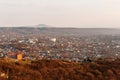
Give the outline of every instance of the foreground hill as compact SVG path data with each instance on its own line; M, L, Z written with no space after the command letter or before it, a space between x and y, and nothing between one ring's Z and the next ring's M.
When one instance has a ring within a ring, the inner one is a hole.
M120 78L120 59L113 60L111 59L103 60L99 60L92 62L78 63L74 62L70 62L58 60L48 60L30 61L18 61L5 59L1 59L0 62L0 80L119 80Z

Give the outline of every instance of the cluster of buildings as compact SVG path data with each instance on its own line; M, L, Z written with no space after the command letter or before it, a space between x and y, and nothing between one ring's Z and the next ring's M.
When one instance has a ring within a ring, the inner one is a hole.
M6 35L1 35L0 40L0 57L10 58L19 59L17 60L26 59L36 60L41 59L58 59L72 61L83 61L89 59L94 60L98 58L119 58L120 56L120 36L105 35L93 36L74 36L74 35L69 36L63 35L55 36L49 35L25 36L24 35L17 37L19 36L14 36L10 37Z
M10 58L20 60L24 59L23 58L22 53L20 52L8 52L7 54L1 53L0 54L0 58Z

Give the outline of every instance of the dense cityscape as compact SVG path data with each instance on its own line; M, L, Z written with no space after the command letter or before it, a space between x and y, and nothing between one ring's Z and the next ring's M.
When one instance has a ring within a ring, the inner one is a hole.
M86 28L55 28L49 28L45 27L39 28L27 27L9 28L11 27L7 28L0 28L0 68L0 80L119 80L120 76L120 71L119 67L120 63L120 36L119 29L101 29L103 28L98 29L90 28L92 29Z
M0 0L0 80L120 80L120 0Z
M88 36L86 33L86 35L76 34L78 35L70 34L57 34L56 32L51 34L47 34L41 33L43 34L38 34L38 32L33 33L29 33L26 31L23 36L23 33L21 32L27 28L20 29L18 28L19 31L17 33L11 32L7 34L3 33L1 33L0 40L0 57L9 58L18 58L14 56L21 53L22 57L21 59L35 60L48 59L58 59L70 61L74 61L81 62L89 58L89 59L94 60L98 58L119 58L120 56L120 37L117 33L117 35L109 35L111 34L103 35L102 34L96 35L92 35ZM47 28L44 30L42 31L46 31ZM47 31L49 31L49 27L48 29ZM41 27L40 30L42 29Z

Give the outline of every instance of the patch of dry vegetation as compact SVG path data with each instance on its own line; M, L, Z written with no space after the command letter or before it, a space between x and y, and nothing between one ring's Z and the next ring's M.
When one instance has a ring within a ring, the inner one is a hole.
M1 59L0 62L0 74L5 73L5 76L0 76L0 80L119 80L120 78L120 59L114 60L98 60L93 62L85 63L79 64L81 63L70 62L58 60L49 60L31 61L16 61L4 59ZM7 76L9 77L6 77Z

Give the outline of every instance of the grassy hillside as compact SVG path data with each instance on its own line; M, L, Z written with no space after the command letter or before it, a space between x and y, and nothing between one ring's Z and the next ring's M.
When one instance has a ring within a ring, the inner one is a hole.
M31 61L19 61L4 59L0 59L0 80L119 80L120 78L120 59L115 60L109 59L111 60L98 60L93 62L81 63L70 62L58 60L49 60Z

